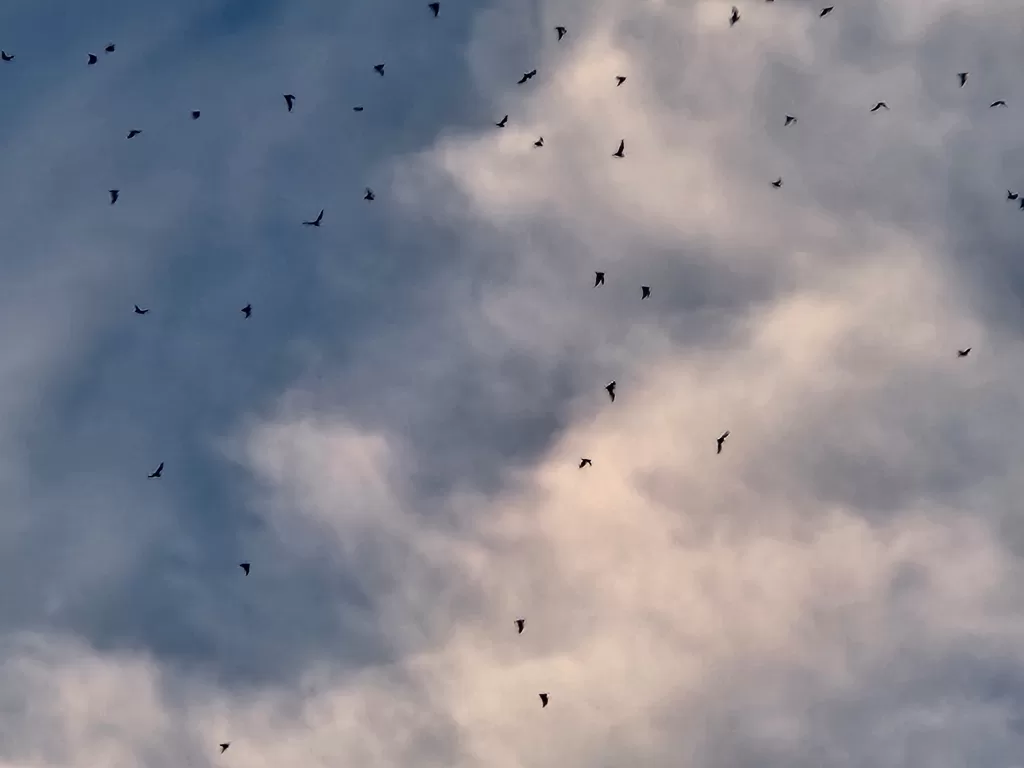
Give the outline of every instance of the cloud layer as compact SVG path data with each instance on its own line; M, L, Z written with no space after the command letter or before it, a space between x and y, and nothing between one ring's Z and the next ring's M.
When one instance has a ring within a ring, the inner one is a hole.
M826 19L807 1L747 2L730 28L730 2L444 2L439 17L410 3L108 2L78 12L45 2L0 8L8 116L0 128L4 258L0 260L2 555L0 767L180 765L575 766L1016 766L1024 737L1024 600L1018 595L1024 534L1016 509L1023 456L1018 246L1024 214L1005 190L1023 191L1021 10L1003 0L843 2ZM323 228L300 226L324 207Z

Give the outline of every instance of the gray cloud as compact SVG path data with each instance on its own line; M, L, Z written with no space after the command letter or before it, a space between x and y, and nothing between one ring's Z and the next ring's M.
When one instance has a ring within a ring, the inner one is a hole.
M1019 45L1004 3L846 3L822 21L816 3L750 3L730 30L727 3L634 6L617 2L460 6L442 1L441 17L401 4L117 3L72 12L49 33L52 3L0 10L16 61L0 68L13 116L3 123L0 312L4 337L2 558L3 759L13 764L320 763L547 765L678 764L1013 765L1020 748L1017 466L1020 462L1015 234L1023 215L1001 197L1016 185ZM83 56L111 39L119 50L88 69ZM734 431L721 457L712 441L725 428ZM610 378L620 383L614 406L601 389ZM160 460L168 464L160 482L145 477ZM298 225L323 208L323 228ZM609 157L621 137L628 157Z

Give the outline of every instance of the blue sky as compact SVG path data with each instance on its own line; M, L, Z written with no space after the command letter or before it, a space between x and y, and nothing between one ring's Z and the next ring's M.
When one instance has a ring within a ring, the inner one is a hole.
M731 29L728 2L443 2L436 20L423 2L105 1L78 7L47 1L0 7L2 114L0 121L0 377L0 582L3 686L0 766L329 765L649 766L1018 766L1022 738L1021 461L1021 242L1024 214L1005 190L1024 191L1023 11L1004 0L845 0L824 20L813 2L745 0ZM325 209L322 228L300 226ZM720 457L713 440L732 431ZM602 387L619 382L614 405Z

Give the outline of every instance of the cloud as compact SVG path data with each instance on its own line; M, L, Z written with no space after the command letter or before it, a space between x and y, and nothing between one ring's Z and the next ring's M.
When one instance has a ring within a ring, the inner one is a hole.
M553 765L1015 765L1021 744L1018 470L1021 454L1015 234L1022 214L1002 198L1017 187L1020 47L1001 1L846 3L822 20L811 2L750 3L731 29L728 3L491 3L476 8L408 6L253 3L107 4L43 39L45 5L0 10L16 59L0 69L17 110L3 123L0 300L4 512L0 556L4 766L215 764ZM86 69L83 55L111 38L119 50ZM299 226L324 207L323 228ZM731 430L721 456L713 439ZM619 382L614 404L601 388Z

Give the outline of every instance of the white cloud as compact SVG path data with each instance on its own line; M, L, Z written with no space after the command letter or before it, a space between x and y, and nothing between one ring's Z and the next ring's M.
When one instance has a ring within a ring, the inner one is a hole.
M698 721L674 730L657 725L663 707L696 712L705 701L744 709L744 737L797 749L811 728L803 709L816 698L877 696L877 672L892 663L906 642L922 643L923 654L985 638L1016 636L1020 622L998 607L998 597L1013 568L984 521L937 513L934 501L883 510L888 522L873 525L855 509L821 503L780 449L803 411L839 410L857 394L873 390L902 368L956 366L949 349L933 352L948 299L926 262L906 251L877 257L890 265L880 281L875 261L823 291L806 288L751 320L745 341L709 363L668 354L634 380L617 403L569 427L547 456L521 478L523 487L494 499L464 494L451 500L462 526L445 537L395 485L390 502L381 480L395 470L394 454L378 436L360 435L349 426L300 420L259 430L253 436L258 469L293 491L273 514L288 514L287 528L328 523L341 553L370 548L394 570L396 594L382 596L380 615L389 619L391 636L413 636L423 648L402 663L413 690L430 690L432 705L455 723L466 764L587 764L594 745L616 732L615 745L637 760L659 760L700 736ZM893 437L887 427L864 419L857 431L858 410L847 415L850 443ZM887 759L874 745L838 742L827 749L854 751L858 760ZM734 429L723 456L714 456L713 437L727 425ZM378 680L355 683L359 695L377 696ZM516 637L511 619L525 614L528 631ZM552 705L541 714L536 693L551 692ZM595 467L576 470L578 455L592 456ZM790 687L808 677L813 681L802 695ZM891 444L897 466L910 460ZM894 591L897 583L912 591L909 600ZM943 727L950 712L936 716L935 727Z
M196 197L225 198L207 262L223 293L265 290L251 324L189 336L183 308L145 339L151 382L182 392L118 402L124 413L79 415L67 426L89 455L136 459L147 414L160 412L164 429L220 417L242 389L223 453L240 467L227 502L189 493L215 471L171 459L161 484L138 487L108 471L76 486L86 499L79 525L33 528L33 565L53 558L61 586L38 584L47 621L108 590L97 624L137 610L166 623L167 647L25 622L2 657L5 687L0 768L179 762L240 766L296 764L566 766L771 763L777 765L1008 765L1020 747L1018 533L1020 341L990 324L963 280L957 233L945 227L946 182L1003 195L1004 150L957 138L986 119L933 84L987 57L977 49L948 56L946 74L923 71L951 4L844 5L822 22L810 3L749 4L735 29L727 25L729 2L643 5L612 1L534 7L500 2L476 15L465 51L473 83L488 96L466 107L481 129L458 125L425 142L405 135L401 152L360 165L357 176L322 143L343 134L361 152L385 136L407 86L430 74L423 53L440 56L452 5L439 18L396 22L420 47L386 48L393 8L359 41L373 104L357 123L336 99L334 21L367 22L369 10L294 12L241 40L260 43L271 26L281 33L253 67L202 53L189 60L191 84L217 60L225 66L223 110L245 121L187 124L208 141L183 171L117 157L117 170L136 180L120 226L105 206L65 205L43 269L11 265L7 375L16 383L0 406L25 422L50 402L53 381L78 364L61 350L80 336L85 360L108 316L88 308L157 281L138 253L184 224ZM375 630L381 657L353 669L341 661L346 633L293 649L309 627L354 626L348 589L365 602L359 630ZM113 93L93 82L96 92L66 87L23 148L39 164L52 144L40 127ZM227 682L217 674L234 662L293 656L302 681ZM227 591L187 559L206 545L231 564L247 545L255 568ZM403 297L338 323L326 308L371 284L371 272ZM207 666L178 664L168 647L215 620L238 625L206 636ZM40 497L18 482L19 527L75 495L63 484ZM253 247L258 270L228 277L215 247ZM281 392L286 347L323 367ZM253 104L303 84L293 117ZM991 0L961 11L972 24L991 24L1005 5ZM316 568L315 595L268 583ZM527 420L547 430L527 451L508 435ZM10 224L47 198L47 181L20 197ZM238 532L230 502L253 512L266 531ZM150 606L144 580L167 576L171 600ZM271 334L291 319L284 295L311 299L295 312L315 320ZM361 187L391 173L373 208L358 207ZM55 162L52 184L103 168L97 154L75 174ZM30 340L21 330L43 315L36 294L57 308ZM481 463L507 461L497 488L482 481ZM322 232L297 226L320 207L328 208ZM275 86L261 76L298 50ZM141 564L170 554L184 558L152 573ZM194 457L200 436L190 433L173 447ZM17 182L31 180L31 168L6 157ZM165 341L188 371L156 356ZM1010 141L989 119L983 138ZM379 82L368 67L380 59L391 67ZM615 404L601 389L613 377L620 384ZM0 433L14 457L21 432ZM536 65L538 78L517 87L518 74ZM164 296L185 308L209 298ZM570 26L565 42L554 42L554 23ZM110 126L93 116L87 140ZM134 216L165 191L166 205ZM167 134L160 152L182 152ZM721 456L713 439L732 430ZM263 222L289 221L265 237ZM882 98L892 112L867 113ZM622 137L627 157L610 157Z

